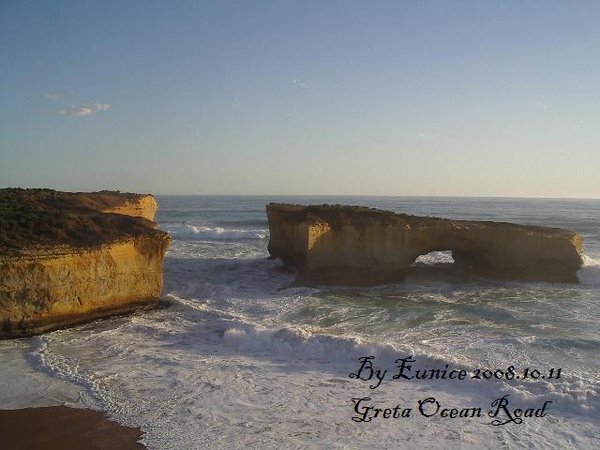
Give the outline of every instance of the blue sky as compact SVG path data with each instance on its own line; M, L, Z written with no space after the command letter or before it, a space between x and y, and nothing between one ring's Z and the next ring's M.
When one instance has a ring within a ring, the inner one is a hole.
M0 186L45 187L68 190L115 189L166 194L318 194L600 197L600 1L272 1L2 1L0 5Z

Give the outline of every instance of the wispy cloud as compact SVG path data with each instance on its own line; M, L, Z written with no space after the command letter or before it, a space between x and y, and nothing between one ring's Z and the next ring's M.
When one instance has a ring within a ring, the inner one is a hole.
M307 86L302 80L298 79L293 79L292 82L292 84L299 87L304 88Z
M553 107L549 104L545 102L539 101L535 102L531 105L534 109L545 111L543 110L548 110L552 108Z
M50 101L58 100L61 96L61 94L59 93L48 93L43 95L46 100L52 100Z
M67 108L57 109L58 113L64 115L75 117L80 117L92 115L98 112L102 111L106 111L110 109L111 104L101 103L96 103L87 105L74 106Z
M438 133L419 133L413 137L413 140L419 142L427 142L436 141L440 139L440 134Z

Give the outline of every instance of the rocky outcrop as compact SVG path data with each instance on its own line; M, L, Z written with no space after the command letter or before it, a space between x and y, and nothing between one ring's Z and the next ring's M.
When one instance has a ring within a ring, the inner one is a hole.
M127 199L122 203L102 209L102 212L121 214L136 217L142 217L153 222L158 208L156 200L152 195L140 195L135 198L131 198Z
M68 193L38 189L1 189L0 195L0 337L19 337L80 323L101 317L125 313L144 306L156 305L162 288L162 264L164 255L171 241L168 234L157 229L152 221L157 208L156 202L152 196L103 191L96 193Z
M576 233L561 229L498 222L468 221L412 216L368 208L335 205L307 206L270 203L267 207L270 235L268 250L272 256L280 258L286 266L299 269L298 282L306 284L371 284L400 279L418 256L434 251L451 250L456 264L487 276L507 278L559 281L576 281L576 272L582 265L582 237Z

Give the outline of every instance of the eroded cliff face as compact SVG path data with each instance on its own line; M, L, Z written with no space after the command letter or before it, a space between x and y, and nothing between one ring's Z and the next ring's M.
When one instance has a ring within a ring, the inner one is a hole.
M156 200L152 195L140 195L139 197L130 200L126 200L122 203L117 205L102 209L103 212L127 215L134 217L142 217L153 222L158 208Z
M300 269L298 281L306 283L372 284L401 278L418 256L434 251L451 250L456 263L485 275L504 278L576 281L576 271L582 266L582 238L577 234L566 230L495 222L461 221L404 215L362 207L336 206L303 206L271 203L267 206L270 234L269 251L271 255L281 258L285 264Z
M14 231L0 242L0 337L20 337L51 330L106 316L125 313L141 307L157 304L162 287L162 267L164 255L171 241L168 234L157 229L148 218L154 217L157 207L154 197L131 194L109 193L75 194L44 190L0 190L0 214L5 221L3 227Z

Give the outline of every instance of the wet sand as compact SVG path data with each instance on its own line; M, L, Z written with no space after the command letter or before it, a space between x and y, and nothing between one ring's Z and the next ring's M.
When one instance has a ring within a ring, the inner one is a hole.
M140 450L146 448L137 442L143 434L139 429L122 426L115 422L108 420L102 413L90 410L70 408L61 405L53 407L30 408L15 410L0 410L0 448L7 450L34 449L59 450L83 450L87 449L102 450L107 449Z

